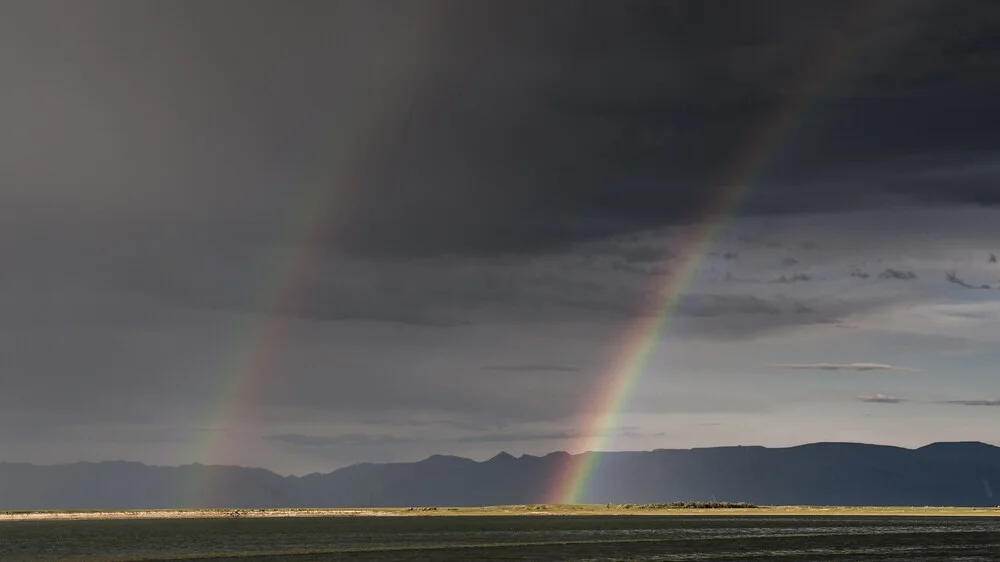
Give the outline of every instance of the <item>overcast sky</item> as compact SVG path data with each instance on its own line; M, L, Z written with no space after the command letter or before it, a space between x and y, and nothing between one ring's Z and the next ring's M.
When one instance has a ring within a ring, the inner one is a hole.
M251 465L299 475L363 461L418 460L435 452L485 459L500 451L537 454L576 447L595 412L594 393L620 355L631 327L658 308L693 239L727 192L744 194L717 222L716 235L611 432L606 447L627 450L745 444L781 446L832 439L916 446L939 440L997 440L1000 398L1000 206L1000 4L989 0L769 0L561 1L198 1L0 1L0 460L50 463L114 458L173 465L197 461ZM749 153L754 173L731 173Z

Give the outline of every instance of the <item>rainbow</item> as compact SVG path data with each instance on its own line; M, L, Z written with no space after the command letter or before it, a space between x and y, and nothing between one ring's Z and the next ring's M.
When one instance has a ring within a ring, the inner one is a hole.
M748 136L743 146L713 185L716 186L697 222L687 228L679 246L684 249L675 257L675 269L654 295L644 314L625 332L624 342L594 389L584 412L590 416L579 432L580 436L570 449L581 452L569 457L556 473L547 502L558 504L582 503L600 466L600 451L607 450L611 435L636 385L645 371L648 360L669 328L679 303L697 277L705 258L723 230L726 221L759 174L764 171L774 155L792 133L806 111L821 95L834 76L860 48L862 42L840 39L827 45L821 56L799 78L795 96L786 104L773 111ZM886 6L872 1L864 11L857 14L860 23L869 23L886 10Z
M329 257L317 252L324 247L351 192L357 189L374 146L389 133L389 128L417 88L428 63L434 60L437 34L447 15L422 7L414 7L408 19L398 15L399 26L390 44L364 54L366 91L355 92L357 104L339 116L335 125L339 143L322 156L328 158L320 163L326 181L314 185L293 207L287 215L281 238L272 246L267 277L255 294L252 313L242 314L241 322L223 353L205 400L205 421L193 455L195 462L206 465L230 464L248 459L259 438L252 430L268 391L279 378L275 371L297 303L308 281L313 265ZM186 506L218 505L227 484L207 469L194 472L180 498Z

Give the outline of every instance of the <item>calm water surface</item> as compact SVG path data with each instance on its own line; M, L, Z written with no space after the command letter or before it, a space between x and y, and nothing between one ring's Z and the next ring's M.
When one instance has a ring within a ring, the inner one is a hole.
M745 517L708 516L495 517L413 517L135 520L0 522L0 561L239 560L291 560L300 562L326 560L663 560L827 560L848 561L887 560L910 561L942 560L977 561L1000 560L1000 518L888 517Z

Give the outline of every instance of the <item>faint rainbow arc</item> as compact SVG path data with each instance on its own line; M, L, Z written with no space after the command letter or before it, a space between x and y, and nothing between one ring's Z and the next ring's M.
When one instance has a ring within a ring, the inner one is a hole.
M610 440L610 433L616 424L662 334L669 328L677 306L697 276L703 261L724 227L724 220L748 191L754 178L764 170L774 154L793 131L797 120L820 95L836 73L860 49L862 42L832 41L818 61L805 70L798 81L797 94L786 104L778 108L748 135L742 149L713 185L716 191L703 210L700 220L689 227L679 246L683 250L675 257L676 269L654 295L648 308L651 312L641 317L628 329L622 346L592 392L590 405L583 410L594 413L580 430L580 436L573 448L581 453L569 457L557 472L547 502L552 503L578 503L583 501L600 463L599 451L604 450ZM892 2L881 5L873 1L859 17L865 24L884 13Z
M332 181L316 184L288 214L279 240L273 245L270 272L258 290L252 308L259 312L245 313L220 361L217 376L206 399L204 439L196 443L195 461L208 465L229 463L256 441L256 436L240 434L262 416L259 409L268 390L275 381L276 374L271 372L282 350L285 334L294 318L296 304L307 282L310 271L321 257L318 253L335 227L344 195L359 187L351 184L363 173L373 146L387 134L392 123L418 85L427 61L431 61L439 15L423 9L416 20L409 20L403 33L384 52L366 53L377 74L374 87L368 89L362 105L352 108L337 125L338 135L348 140L329 153L330 160L319 164L323 169L334 171ZM196 473L180 495L186 506L216 504L226 483L219 480L210 468Z

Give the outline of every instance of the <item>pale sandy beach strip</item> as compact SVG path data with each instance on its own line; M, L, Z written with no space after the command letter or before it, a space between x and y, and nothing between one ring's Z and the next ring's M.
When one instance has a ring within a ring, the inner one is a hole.
M329 517L386 516L401 515L405 513L382 510L367 509L205 509L187 509L183 510L133 510L111 511L70 511L0 512L0 521L61 520L98 520L121 519L168 519L191 518L223 518L246 517L252 518L285 517Z
M749 509L634 509L594 505L512 505L502 506L451 508L340 508L200 509L127 510L87 511L0 511L0 522L9 521L108 520L147 519L246 518L343 517L389 517L462 515L467 516L551 515L564 516L625 516L629 515L684 516L877 516L964 517L975 516L1000 517L1000 507L884 507L810 506L765 506Z

